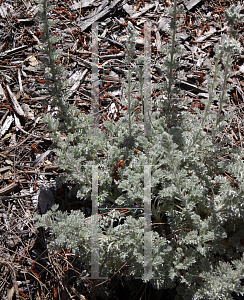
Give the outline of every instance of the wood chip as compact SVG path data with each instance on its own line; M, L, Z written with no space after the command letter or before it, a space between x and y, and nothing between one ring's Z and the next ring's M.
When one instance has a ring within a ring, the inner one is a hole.
M14 182L10 184L5 187L0 189L0 196L6 195L10 193L15 190L15 189L19 187L19 183L18 182Z
M132 19L136 19L138 18L143 14L153 8L154 8L155 4L151 4L147 6L142 9L138 12L132 15L131 17Z
M106 16L118 3L122 1L123 0L117 0L113 1L110 5L106 5L110 2L106 0L105 0L96 10L91 13L79 24L80 26L80 30L83 31L84 31L89 27L95 22Z
M184 3L184 4L188 11L191 10L202 1L200 0L185 0Z
M10 127L14 119L12 115L10 116L8 116L4 123L2 127L1 126L0 137L1 137L5 134Z
M17 114L23 117L25 117L25 114L18 102L16 98L12 92L9 86L10 85L6 85L7 90L11 99L13 106L13 107Z

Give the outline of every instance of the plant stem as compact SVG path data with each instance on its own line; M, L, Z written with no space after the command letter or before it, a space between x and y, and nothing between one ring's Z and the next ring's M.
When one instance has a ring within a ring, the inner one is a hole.
M176 29L177 29L176 24L176 8L177 0L174 0L174 7L173 22L175 26L174 27L172 37L171 49L170 60L169 80L168 87L168 103L170 103L172 95L172 84L173 80L172 76L173 70L173 64L175 51L175 47Z
M208 115L210 106L213 99L213 94L215 86L215 84L217 77L217 68L219 60L219 56L217 60L217 62L216 60L214 75L211 86L211 91L210 89L208 101L204 114L204 115L202 119L201 126L193 142L192 146L194 146L203 127L205 120Z
M229 61L230 55L228 52L227 59L225 69L224 75L223 86L222 92L221 95L219 102L219 107L217 116L216 121L216 128L219 124L220 120L220 115L222 110L224 97L225 93L226 82L227 80L227 76Z
M129 63L128 74L128 105L129 121L129 137L131 137L131 67Z

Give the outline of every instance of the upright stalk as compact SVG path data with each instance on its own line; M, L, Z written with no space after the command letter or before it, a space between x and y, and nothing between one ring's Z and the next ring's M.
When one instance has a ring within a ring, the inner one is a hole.
M128 105L129 121L129 137L131 137L131 67L129 63L128 72Z
M221 95L219 102L219 107L217 116L216 121L216 128L219 124L220 120L220 115L222 110L224 98L225 93L226 89L227 76L228 72L229 61L230 57L230 53L228 53L226 61L225 71L224 74L223 87Z
M219 60L219 56L216 61L215 66L214 74L211 86L209 93L208 102L205 110L204 115L202 119L201 126L194 139L193 142L192 146L194 146L197 140L199 135L202 130L205 120L208 115L210 106L212 102L213 98L213 95L216 84L217 76L217 71Z
M128 32L127 49L127 55L126 60L125 60L128 66L128 77L127 75L128 81L128 86L126 90L127 90L128 103L129 123L129 136L130 138L132 134L131 125L131 107L132 103L131 98L131 93L132 87L131 78L132 72L131 63L135 53L135 33L133 25L132 26L131 22L128 22L127 32Z
M173 21L172 28L173 26L172 41L171 46L170 63L169 75L168 92L168 96L167 94L168 99L168 103L170 103L172 95L172 87L173 79L172 77L174 65L174 61L175 47L176 29L177 29L176 24L176 20L177 10L176 3L177 5L177 0L174 0L174 6L173 19L172 23Z

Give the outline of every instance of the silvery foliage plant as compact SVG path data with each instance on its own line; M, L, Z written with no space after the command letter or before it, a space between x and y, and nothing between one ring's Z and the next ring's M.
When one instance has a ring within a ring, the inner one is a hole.
M144 165L151 166L151 180L152 221L159 224L152 229L152 276L151 281L156 288L176 288L178 294L177 299L232 299L232 292L243 295L244 288L240 281L244 276L243 244L244 240L244 190L242 152L240 148L229 148L229 138L219 138L220 133L233 116L224 116L221 109L229 103L228 92L232 86L226 83L232 74L227 73L232 64L232 56L241 52L240 44L236 40L234 25L242 20L237 7L232 6L225 13L229 34L221 35L221 44L215 45L211 73L207 78L208 86L208 98L204 100L204 112L196 108L196 115L179 109L180 105L186 107L190 101L179 96L176 85L180 75L178 68L182 65L180 48L177 35L179 26L177 15L183 12L183 7L175 0L166 12L171 20L169 31L171 40L163 55L160 66L166 79L161 87L163 94L157 99L159 110L152 112L151 134L147 137L137 122L142 121L143 115L133 110L139 104L143 113L143 100L142 89L144 77L144 56L134 59L135 47L135 31L133 25L128 21L127 59L127 83L124 87L126 99L123 104L127 108L116 123L105 121L103 131L97 135L93 135L91 116L79 112L78 108L67 104L65 87L63 83L64 72L60 64L55 64L60 54L53 50L48 17L49 8L47 0L41 0L40 20L43 25L43 35L42 48L48 83L46 91L50 93L52 106L58 107L58 114L46 114L43 120L51 131L57 157L56 164L67 173L61 180L76 182L77 196L83 201L91 198L92 166L98 166L99 182L99 205L107 209L107 213L99 216L99 259L101 277L114 273L127 263L119 274L129 274L133 276L143 276L144 219L142 213L135 209L122 218L119 210L111 207L143 207ZM86 271L83 277L90 275L91 257L91 219L78 210L70 213L61 213L56 205L43 216L35 216L38 220L35 226L42 226L50 229L49 248L54 249L62 247L70 249L82 259ZM133 97L132 90L136 87L141 93L141 101ZM211 104L217 100L218 110L211 110ZM132 81L133 73L137 75L137 84ZM115 171L115 166L122 161L119 167Z

